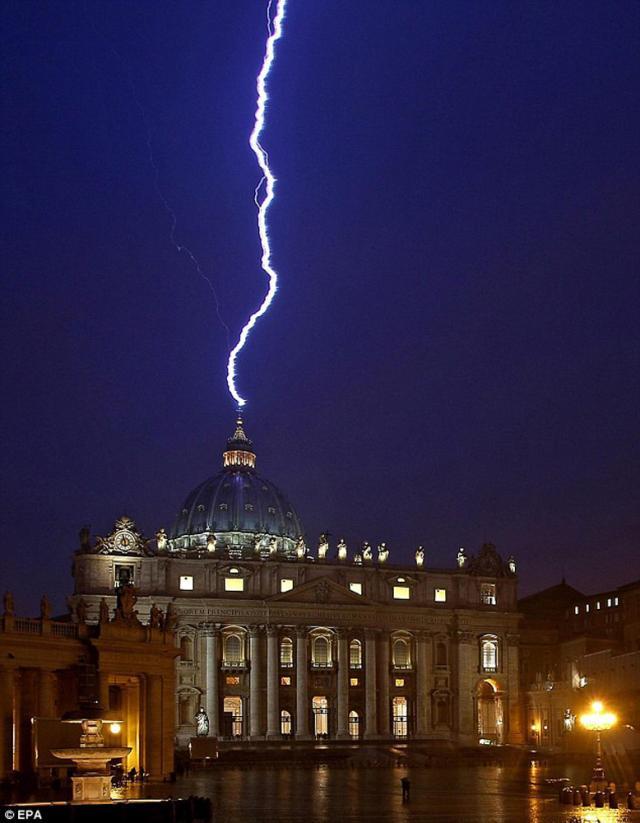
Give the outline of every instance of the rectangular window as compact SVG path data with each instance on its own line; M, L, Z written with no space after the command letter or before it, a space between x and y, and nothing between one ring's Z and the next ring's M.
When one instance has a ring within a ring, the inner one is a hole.
M496 584L491 584L486 583L481 585L481 602L485 605L496 605Z
M590 609L590 604L587 603L585 606L585 612L588 613L589 613Z
M289 676L282 676L280 679L280 685L283 686L291 686L291 677Z
M240 592L244 591L244 578L234 578L226 577L224 587L225 591L234 592Z
M180 576L179 586L180 590L193 590L193 576Z
M350 678L350 686L354 687L358 686L359 682L359 679L357 678Z
M282 593L290 591L294 588L294 583L293 579L286 578L282 578L280 581L280 590Z
M600 611L601 605L600 601L597 601L596 604L596 609Z
M118 588L125 586L125 585L134 583L134 566L129 564L115 564L115 587Z
M578 605L577 605L575 606L574 607L574 614L577 615L578 615L580 610Z
M618 596L615 596L614 599L614 606L618 606L619 604L619 600Z
M447 598L447 590L443 588L436 588L434 591L434 598L435 602L446 602Z
M397 688L401 688L405 686L405 679L403 678L395 678L395 687Z
M362 583L358 582L350 582L349 585L349 589L350 591L359 595L362 595Z
M400 600L410 600L410 589L408 586L396 585L393 588L393 598Z
M607 607L611 607L612 605L612 600L613 599L609 598L607 600Z
M236 686L240 684L240 677L238 676L226 676L225 680L226 684L232 686Z

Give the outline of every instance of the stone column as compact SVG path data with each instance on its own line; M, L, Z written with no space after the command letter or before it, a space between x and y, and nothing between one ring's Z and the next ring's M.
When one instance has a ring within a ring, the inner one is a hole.
M507 685L508 693L503 696L504 712L504 722L509 724L505 730L505 742L515 745L521 745L524 741L522 718L519 696L519 634L508 634L506 638L506 649L507 655L506 664L501 667L507 675Z
M267 629L267 739L280 739L279 709L279 676L278 653L278 626L269 626Z
M377 722L377 709L376 664L376 647L377 633L373 630L365 630L365 675L366 679L365 688L366 711L365 728L364 738L370 739L378 737Z
M457 728L458 742L464 745L471 745L477 742L477 730L474 726L474 686L478 676L478 651L477 640L473 632L463 631L457 631L457 651L458 659L457 672L458 684L457 707Z
M416 632L416 723L415 736L422 739L428 735L428 711L430 691L428 687L428 667L429 637L424 631Z
M388 633L382 632L379 638L378 647L378 694L379 698L378 715L378 726L380 735L384 737L390 737L391 733L390 728L390 711L389 688L390 677L389 654L389 638Z
M262 739L261 720L261 657L260 653L261 631L261 627L257 626L253 626L249 628L250 640L250 707L250 739Z
M213 737L219 737L219 719L220 715L219 706L219 643L220 633L219 628L212 624L205 624L203 628L205 651L205 678L206 700L206 710L209 721L209 734Z
M307 627L297 627L296 632L297 639L296 646L296 739L309 739L309 730L308 715L309 711L308 700L308 668L307 645Z
M161 675L146 675L146 698L144 724L145 732L145 746L144 759L141 763L141 768L150 773L153 779L157 780L162 779L163 773L163 720L162 679Z
M0 783L4 780L13 768L13 685L14 677L12 669L0 669Z
M38 692L39 715L45 718L53 718L57 716L56 708L57 694L57 677L54 672L42 669L39 673Z
M345 629L341 629L337 631L338 639L338 663L337 694L337 720L336 739L349 739L348 723L349 701L349 646L348 635Z

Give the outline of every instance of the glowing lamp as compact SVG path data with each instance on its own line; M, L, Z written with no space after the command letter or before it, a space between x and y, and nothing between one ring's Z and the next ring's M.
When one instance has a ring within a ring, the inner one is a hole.
M109 728L111 733L115 735L119 734L121 731L121 724L117 722L112 722L114 723L111 723Z
M591 707L591 711L580 716L580 723L588 730L596 733L596 760L592 774L592 784L596 790L602 790L607 784L602 761L601 732L611 729L617 722L617 716L613 713L604 711L604 707L602 701L597 700L592 702Z

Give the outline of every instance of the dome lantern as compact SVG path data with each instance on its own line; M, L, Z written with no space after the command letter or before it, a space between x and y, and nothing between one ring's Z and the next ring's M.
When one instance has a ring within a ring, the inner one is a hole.
M256 456L251 440L247 436L244 429L242 416L238 415L234 434L227 442L227 448L223 454L223 465L225 469L240 470L255 470Z

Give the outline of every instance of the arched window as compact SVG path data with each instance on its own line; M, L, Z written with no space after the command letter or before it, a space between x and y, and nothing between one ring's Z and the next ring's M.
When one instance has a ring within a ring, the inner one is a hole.
M284 668L293 668L293 643L290 637L283 637L280 643L280 666Z
M411 669L411 658L409 641L405 639L400 638L393 641L393 664L395 668L404 669Z
M353 710L349 712L348 719L348 729L350 737L355 739L360 736L359 727L359 714Z
M290 736L292 732L292 720L290 712L286 710L282 710L280 713L280 731L283 736Z
M322 636L318 636L314 638L312 646L312 665L321 668L327 668L331 666L331 647L329 638Z
M362 666L362 646L360 640L354 639L350 641L349 652L349 661L351 669L360 669Z
M399 696L393 698L393 733L394 737L406 738L408 735L408 705L406 697Z
M481 639L480 648L481 667L484 672L494 672L498 670L498 643L497 638L493 637Z
M447 665L447 647L445 643L441 641L436 643L436 666L445 668Z
M185 635L181 638L180 643L180 656L183 661L193 661L193 642L190 637Z
M243 645L242 638L237 634L229 634L224 637L223 648L223 665L240 665L244 663Z

